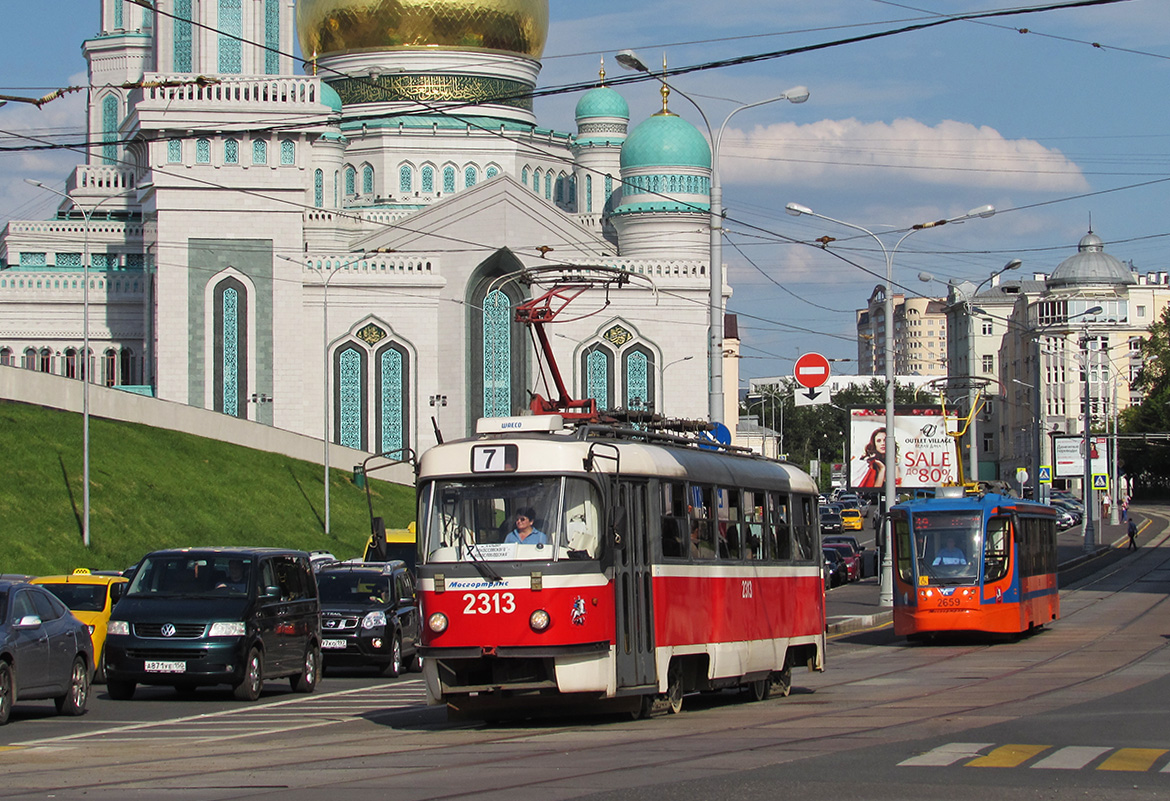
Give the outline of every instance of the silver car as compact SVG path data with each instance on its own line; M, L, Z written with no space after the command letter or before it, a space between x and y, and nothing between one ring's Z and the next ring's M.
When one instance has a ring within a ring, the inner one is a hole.
M28 700L53 699L59 714L80 715L86 711L94 663L93 648L88 628L73 616L69 609L51 593L41 587L19 582L0 580L0 725L7 722L14 704Z

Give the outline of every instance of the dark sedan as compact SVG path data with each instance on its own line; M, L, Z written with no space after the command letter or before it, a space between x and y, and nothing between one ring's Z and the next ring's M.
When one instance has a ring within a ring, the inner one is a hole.
M820 511L820 526L822 535L839 534L843 532L843 520L839 513L832 511L827 508L822 507Z
M88 628L74 617L65 605L45 589L20 582L0 581L0 724L7 723L14 703L32 700L53 699L59 714L80 715L86 711L94 662L92 644Z

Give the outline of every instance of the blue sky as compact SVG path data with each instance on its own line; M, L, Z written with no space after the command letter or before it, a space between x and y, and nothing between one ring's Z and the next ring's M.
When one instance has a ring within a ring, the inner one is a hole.
M701 104L716 128L736 105L772 97L795 85L806 85L812 96L803 106L779 103L743 112L730 125L720 151L728 234L724 249L744 341L742 377L789 374L796 355L814 349L833 357L854 357L854 311L864 305L880 278L818 250L784 242L833 235L842 254L882 277L886 264L873 242L832 224L784 214L788 201L879 231L955 215L989 202L1001 210L993 218L916 233L895 258L895 281L917 293L943 294L945 287L918 282L919 271L978 282L1012 258L1023 259L1022 273L1049 272L1070 255L1089 225L1105 240L1107 251L1144 272L1170 268L1170 44L1170 10L1165 0L1131 0L1117 4L965 22L746 65L682 75L671 81ZM872 0L659 0L551 1L551 29L540 83L552 87L595 78L602 54L610 76L625 74L612 59L620 49L633 48L649 63L683 67L745 55L813 45L927 21L935 16L1010 7L999 0L921 0L912 6ZM95 0L9 1L0 59L0 93L31 94L82 80L81 41L97 29ZM76 157L71 154L0 153L0 220L45 217L56 204L19 180L29 176L59 187ZM83 96L73 96L38 110L10 105L0 110L0 130L33 134L82 130ZM538 100L540 124L571 131L576 94ZM636 124L661 106L656 83L623 88ZM701 120L686 101L675 95L670 108L703 128Z

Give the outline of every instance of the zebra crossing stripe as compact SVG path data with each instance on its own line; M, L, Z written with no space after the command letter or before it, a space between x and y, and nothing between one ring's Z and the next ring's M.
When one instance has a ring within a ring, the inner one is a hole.
M1030 767L1041 769L1074 770L1082 769L1099 756L1111 750L1109 747L1081 746L1069 746L1061 748L1054 753L1042 759Z
M1111 755L1098 767L1099 770L1122 771L1135 771L1142 772L1147 771L1151 768L1155 761L1167 753L1167 749L1121 748Z
M948 743L933 749L927 752L903 761L898 766L948 766L960 761L977 757L983 749L990 747L995 743Z
M1044 745L1007 744L995 749L984 756L967 763L965 767L1015 767L1050 749L1052 746Z

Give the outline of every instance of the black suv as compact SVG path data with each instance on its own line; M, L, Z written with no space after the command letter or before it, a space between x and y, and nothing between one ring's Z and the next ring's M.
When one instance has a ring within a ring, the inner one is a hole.
M172 685L178 690L191 690L200 685L230 684L239 700L256 700L266 679L288 677L295 692L313 692L320 674L320 606L308 553L278 548L188 548L153 552L144 558L111 616L105 648L108 694L116 700L131 699L137 684Z
M420 613L413 578L404 562L393 561L384 563L354 562L322 566L316 575L322 607L322 652L327 666L375 666L384 676L397 676L406 668L421 671L419 648Z

